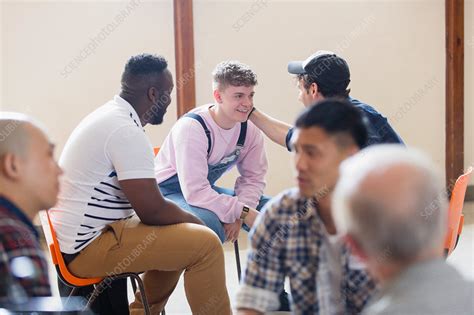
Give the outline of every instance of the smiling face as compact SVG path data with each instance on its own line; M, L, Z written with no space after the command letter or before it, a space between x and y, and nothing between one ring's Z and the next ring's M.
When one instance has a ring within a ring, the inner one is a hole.
M223 88L218 88L214 90L214 96L218 109L221 114L220 116L224 119L226 123L231 124L245 122L248 118L248 116L253 107L254 86L237 86L229 85Z

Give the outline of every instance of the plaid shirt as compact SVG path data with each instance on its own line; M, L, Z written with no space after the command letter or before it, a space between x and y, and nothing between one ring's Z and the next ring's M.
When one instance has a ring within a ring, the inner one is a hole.
M0 197L0 276L2 283L0 286L0 298L4 298L8 295L7 290L13 294L12 282L20 285L26 295L31 297L36 296L51 296L48 274L47 263L39 244L37 232L31 222L20 209L4 198ZM13 259L19 257L28 257L32 263L33 269L33 277L17 278L12 275L11 270L11 264Z
M283 290L285 277L289 276L292 300L292 310L294 314L333 314L322 307L321 296L330 295L338 297L336 301L331 299L328 307L341 309L335 313L352 314L358 314L372 295L377 287L366 271L363 265L352 256L346 246L341 244L335 255L341 267L336 269L340 276L335 285L340 284L340 292L331 292L331 281L326 281L325 286L321 279L329 274L328 270L334 270L334 264L322 259L323 248L322 244L329 242L329 236L316 210L314 199L305 199L300 196L297 188L284 192L269 202L258 219L250 234L251 248L249 253L247 266L240 290L237 295L237 308L245 308L257 310L261 312L277 310L279 306L279 293Z

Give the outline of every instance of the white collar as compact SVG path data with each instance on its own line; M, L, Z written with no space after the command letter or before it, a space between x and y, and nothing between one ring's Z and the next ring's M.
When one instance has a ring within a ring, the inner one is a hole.
M136 111L130 103L118 95L115 95L114 98L114 102L120 106L124 107L130 112L130 116L135 122L135 123L139 125L139 127L143 128L143 126L139 117Z

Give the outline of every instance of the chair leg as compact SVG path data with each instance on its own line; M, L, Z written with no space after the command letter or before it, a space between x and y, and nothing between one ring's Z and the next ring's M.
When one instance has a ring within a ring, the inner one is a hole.
M67 296L69 297L74 296L74 294L80 289L77 287L73 287L69 295Z
M151 315L151 313L147 299L143 282L139 275L138 274L134 274L130 276L135 279L138 284L142 301L143 307L144 305L145 315Z
M99 286L101 285L103 281L99 283L94 285L94 289L89 298L87 302L87 303L83 309L83 311L85 311L91 308L91 306L94 301L100 293L99 290Z
M234 248L236 259L237 270L238 280L240 284L241 276L241 269L240 256L238 243L237 239L234 243Z
M136 293L137 289L137 287L136 280L132 277L130 277L130 279L132 287L134 293Z
M74 294L80 289L76 287L72 287L72 289L68 296L67 297L65 303L67 306L69 303L69 301L72 296L74 296Z

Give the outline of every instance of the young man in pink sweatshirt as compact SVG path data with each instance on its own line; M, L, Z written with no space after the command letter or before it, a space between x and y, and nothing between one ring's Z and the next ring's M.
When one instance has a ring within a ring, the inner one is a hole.
M243 223L250 228L253 224L260 208L269 200L262 196L265 185L264 177L267 170L267 166L262 133L250 122L246 122L253 107L254 88L257 83L256 75L248 66L236 61L226 61L217 65L213 73L213 89L214 103L201 106L184 115L174 126L165 140L155 161L155 173L161 191L165 197L174 201L181 207L197 216L218 235L222 242L236 240ZM240 175L236 180L234 190L217 187L215 183L223 174L236 166Z

